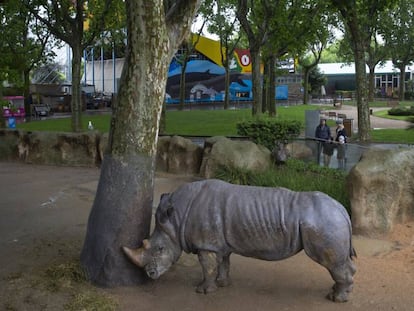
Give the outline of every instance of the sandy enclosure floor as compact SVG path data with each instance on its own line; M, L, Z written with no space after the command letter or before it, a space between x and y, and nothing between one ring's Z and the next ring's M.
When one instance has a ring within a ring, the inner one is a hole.
M50 282L51 267L72 265L77 262L85 233L87 218L92 205L99 175L99 169L40 166L0 162L0 244L2 251L0 258L0 310L74 310L67 307L75 299L93 293L92 300L96 301L101 296L107 297L118 304L118 310L239 310L333 310L414 310L414 223L398 225L392 234L375 239L354 236L354 243L358 256L356 263L358 271L355 276L355 286L349 302L342 304L335 304L324 298L333 284L328 272L308 258L303 252L287 260L276 262L268 262L232 255L231 260L231 277L234 284L209 295L195 294L195 286L200 281L201 270L195 255L183 255L177 264L157 281L150 281L141 286L110 289L99 289L84 283L77 284L70 281ZM192 178L173 175L156 175L155 202L161 193L171 191Z

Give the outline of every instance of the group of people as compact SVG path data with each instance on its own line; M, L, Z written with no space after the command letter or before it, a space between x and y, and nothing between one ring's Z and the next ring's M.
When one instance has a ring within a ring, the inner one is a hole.
M319 124L316 128L315 132L315 136L318 141L318 152L317 150L318 164L319 162L319 158L322 150L323 156L323 160L324 166L329 167L331 159L335 148L337 148L338 169L345 169L345 155L347 139L347 134L344 126L342 120L336 121L337 127L335 131L335 138L331 135L331 131L330 127L326 123L326 119L321 119Z

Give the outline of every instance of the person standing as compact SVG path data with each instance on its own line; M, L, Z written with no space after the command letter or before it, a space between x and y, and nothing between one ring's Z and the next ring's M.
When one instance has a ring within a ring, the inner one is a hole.
M329 167L331 158L333 154L335 146L333 139L333 137L330 137L329 141L324 143L322 152L323 154L323 159L324 165L325 167Z
M322 150L325 143L328 142L331 136L331 132L330 128L326 123L326 119L322 118L321 120L320 118L320 123L316 128L315 133L315 137L317 140L317 162L319 165L321 150Z
M341 169L345 169L346 156L346 152L347 134L342 121L340 120L338 121L337 122L336 135L336 139L335 140L337 144L337 152L338 168Z

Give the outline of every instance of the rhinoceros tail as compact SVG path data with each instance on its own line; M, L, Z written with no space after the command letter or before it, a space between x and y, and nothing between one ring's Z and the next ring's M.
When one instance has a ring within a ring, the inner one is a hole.
M354 246L353 248L351 244L350 257L353 258L353 257L357 258L357 254L354 248Z

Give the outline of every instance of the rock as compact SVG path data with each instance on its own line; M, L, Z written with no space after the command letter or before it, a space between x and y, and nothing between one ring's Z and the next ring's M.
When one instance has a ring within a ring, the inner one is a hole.
M21 136L20 131L16 130L4 129L0 129L0 160L9 161L19 160L19 156L18 156L20 152L23 154L24 150L21 151L18 148L18 143L20 136Z
M200 175L206 178L210 178L214 177L217 170L220 166L226 166L234 168L262 171L269 169L272 165L271 152L266 148L249 141L241 141L231 140L224 137L213 137L206 140L204 148L203 158L200 170Z
M160 136L158 140L157 148L156 163L156 170L159 171L164 172L168 172L168 152L170 144L170 141L171 137L169 136Z
M96 134L92 132L84 133L80 134L74 133L35 132L21 132L17 143L19 158L25 162L29 163L53 165L86 166L95 166L98 152Z
M275 162L275 164L280 165L285 164L288 158L288 153L289 153L286 147L288 145L287 144L279 142L276 142L274 147L271 153L272 157Z
M312 159L313 158L312 154L312 149L305 145L305 143L293 142L288 144L287 144L286 148L290 157L295 159L304 160Z
M168 150L168 172L175 174L193 175L199 173L200 167L202 160L203 148L190 140L179 136L173 136L170 140Z
M378 235L392 231L395 224L400 223L405 223L414 220L414 148L408 149L385 150L377 149L370 150L364 153L360 161L351 170L347 179L347 186L350 196L352 215L353 228L355 233L371 236Z

